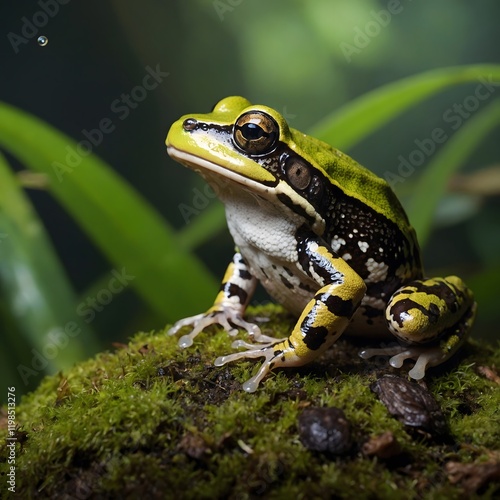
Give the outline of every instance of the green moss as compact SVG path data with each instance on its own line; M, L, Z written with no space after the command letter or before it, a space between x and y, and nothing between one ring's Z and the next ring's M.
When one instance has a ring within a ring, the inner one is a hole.
M287 498L322 498L326 496L370 498L460 498L465 492L463 483L451 484L445 469L446 462L479 463L499 459L500 437L500 386L483 375L480 366L500 366L500 349L469 342L458 359L432 371L427 383L442 409L449 424L451 439L436 440L410 430L391 416L369 386L381 374L395 372L380 360L369 362L357 358L358 344L342 339L318 361L304 368L274 372L254 395L243 392L240 385L257 369L255 363L244 362L219 368L212 366L216 356L231 351L231 339L215 329L201 334L191 349L179 350L176 339L163 333L138 333L130 344L112 353L103 353L63 373L45 378L38 389L24 398L16 410L16 422L20 426L16 462L16 493L19 498L63 498L66 494L78 498L135 497L170 498ZM307 450L299 441L297 419L304 408L311 406L333 406L342 408L351 424L352 448L341 458ZM397 458L383 460L363 455L362 446L366 441L389 430L396 437L403 451ZM289 317L273 305L252 309L251 315L273 317L264 327L265 332L283 337L291 326ZM5 482L8 469L5 446L6 422L1 428L2 445L0 471ZM489 482L479 493L491 497L499 483Z

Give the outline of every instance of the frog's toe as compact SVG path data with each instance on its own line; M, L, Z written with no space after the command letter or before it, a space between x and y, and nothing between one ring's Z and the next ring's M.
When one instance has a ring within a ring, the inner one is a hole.
M416 380L419 380L425 377L426 371L427 368L439 365L448 359L449 355L438 346L432 347L425 347L413 346L407 348L403 351L390 358L389 362L392 367L401 368L405 360L410 359L415 361L415 365L408 373L410 377Z
M205 328L204 324L197 323L190 333L183 336L179 338L178 344L180 348L185 348L189 347L193 345L194 338Z
M194 338L200 333L199 331L195 331L193 330L192 332L183 336L179 338L178 343L179 347L183 348L187 348L193 345Z
M252 393L256 391L260 383L271 370L272 366L271 362L265 361L267 362L263 363L256 375L255 375L243 383L242 386L243 390L249 393Z
M392 356L401 353L403 348L399 345L385 347L375 348L367 348L362 350L357 354L363 359L369 359L376 356Z
M225 313L220 319L220 323L229 334L233 336L237 334L238 330L234 326L238 327L248 332L248 334L255 337L259 337L261 333L259 326L255 324L246 321L238 314L229 314Z
M247 380L241 387L247 392L252 393L256 391L260 383L273 368L276 355L271 345L255 349L255 345L244 342L240 340L233 343L233 347L244 347L249 350L218 357L213 364L218 367L234 361L264 357L265 359L256 375Z
M178 344L181 348L185 348L189 347L193 344L193 340L207 325L205 321L204 322L205 316L203 313L198 315L182 319L176 322L166 333L170 336L176 335L183 327L190 326L194 326L192 330L189 334L183 336L179 339Z
M195 337L207 327L213 325L220 325L229 335L234 336L238 334L238 328L246 330L255 341L268 343L274 341L273 338L262 334L258 325L245 321L239 312L233 308L229 307L222 307L221 309L211 310L206 313L197 315L179 320L167 331L168 335L176 335L182 328L190 326L192 329L190 333L183 336L179 339L179 346L183 348L191 346Z
M395 368L401 368L406 360L415 360L415 365L409 372L409 376L415 380L419 380L425 377L426 369L440 364L446 360L450 355L438 346L431 347L427 346L391 346L393 347L366 349L358 354L364 359L368 359L374 356L391 356L388 363Z
M222 314L224 313L212 312L211 313L201 314L179 320L168 330L168 336L176 335L182 328L190 326L192 328L191 332L179 338L178 344L181 348L185 348L189 347L193 344L194 338L206 328L214 324L219 324L232 336L236 335L238 331L235 327L231 325L226 317ZM230 318L231 322L234 318Z
M176 335L182 327L193 325L200 321L204 316L204 314L199 314L197 315L185 318L182 319L177 321L166 333L170 336Z
M427 367L437 366L448 359L449 355L443 351L439 346L429 348L416 348L413 357L416 362L413 368L409 372L409 376L414 379L417 380L424 378Z

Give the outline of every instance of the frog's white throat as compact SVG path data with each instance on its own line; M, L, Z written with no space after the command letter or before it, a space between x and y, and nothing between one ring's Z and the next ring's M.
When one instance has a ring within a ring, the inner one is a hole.
M167 151L170 157L200 174L210 185L218 197L227 207L242 197L244 192L254 198L258 205L270 203L274 206L274 212L285 212L287 218L301 226L305 219L277 199L280 193L291 199L296 198L296 194L288 184L279 180L275 186L270 186L234 171L229 167L205 159L178 149L172 146L168 146ZM319 215L313 206L301 197L301 207L314 219L315 223L307 222L316 234L322 235L325 228L325 221Z

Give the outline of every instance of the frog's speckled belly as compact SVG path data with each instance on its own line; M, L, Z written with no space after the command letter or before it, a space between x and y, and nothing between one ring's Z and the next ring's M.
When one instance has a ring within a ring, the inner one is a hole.
M266 255L258 254L256 259L246 257L244 252L244 257L250 264L251 272L259 281L273 299L280 304L297 317L301 314L306 305L311 299L318 288L317 284L306 276L301 276L298 272L295 263L282 263L276 260L268 258Z
M249 265L252 273L260 282L272 298L298 318L307 304L313 297L315 293L319 288L316 283L301 272L294 263L284 263L278 260L270 258L266 255L255 252L250 248L240 249L245 259ZM391 336L386 324L385 313L377 317L366 318L363 304L373 305L373 300L367 295L363 300L361 305L354 315L346 331L346 335L382 338Z
M250 268L251 274L257 278L272 298L298 318L307 304L313 297L319 288L318 284L306 275L297 266L298 255L296 250L297 242L295 235L297 228L302 222L299 218L290 217L286 218L271 204L251 194L246 193L239 198L226 203L226 214L229 229L236 245ZM372 312L375 305L382 311L386 307L377 299L365 296L360 307L356 312L347 330L348 334L353 335L382 337L389 334L384 315L367 317L363 305L371 306Z

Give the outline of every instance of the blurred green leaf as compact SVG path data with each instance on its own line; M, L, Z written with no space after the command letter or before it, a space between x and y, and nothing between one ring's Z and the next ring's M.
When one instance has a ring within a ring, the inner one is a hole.
M498 200L495 202L483 204L483 209L479 217L476 217L468 222L464 228L464 236L468 246L470 246L474 253L475 259L480 264L482 269L497 266L500 262L500 220L498 208Z
M448 87L469 82L477 82L482 78L488 81L500 82L500 65L483 64L467 66L453 67L429 71L388 84L367 93L348 103L324 119L311 130L310 134L340 149L346 150L389 121L417 103Z
M5 332L11 348L20 351L24 345L25 354L30 352L30 346L43 354L45 346L56 343L51 336L58 330L65 332L66 323L76 320L76 297L56 254L43 225L25 193L19 185L4 157L0 153L0 287L2 299L8 306L12 318L3 318L2 324L11 323ZM60 348L63 353L52 358L47 357L47 370L54 371L71 366L74 362L97 352L101 347L88 327L82 321L77 324L81 332Z
M448 140L437 153L435 153L425 170L416 182L414 192L408 206L408 215L418 235L420 243L424 245L430 233L436 208L446 189L447 183L452 174L460 168L474 150L491 130L500 124L500 101L497 100L470 118Z
M477 215L481 208L483 199L479 196L475 195L453 193L451 194L445 194L439 201L434 214L433 223L436 227L444 227L454 225L465 221Z
M124 181L104 162L94 155L87 152L73 140L36 118L2 102L0 106L0 144L26 166L33 170L46 173L50 181L49 190L65 209L78 223L119 272L131 276L130 283L153 309L168 321L197 312L210 304L217 287L216 281L200 261L180 247L175 237L175 233L151 206L129 185ZM193 283L196 283L197 302L193 303Z
M468 278L467 281L468 286L473 290L475 298L478 304L478 314L484 317L498 317L498 284L500 280L500 265L491 266L479 273ZM496 338L498 338L498 329L495 333Z
M193 219L193 221L185 225L183 229L178 232L176 237L179 245L187 250L196 248L205 242L213 238L222 230L226 227L224 205L218 201L207 208L200 214Z

